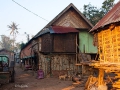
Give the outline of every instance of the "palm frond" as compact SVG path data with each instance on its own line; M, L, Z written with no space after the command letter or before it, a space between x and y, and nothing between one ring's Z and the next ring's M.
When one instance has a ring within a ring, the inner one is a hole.
M16 34L20 32L16 31L19 29L17 27L19 26L14 22L11 23L13 24L7 25L9 29L11 29L10 35L11 34Z

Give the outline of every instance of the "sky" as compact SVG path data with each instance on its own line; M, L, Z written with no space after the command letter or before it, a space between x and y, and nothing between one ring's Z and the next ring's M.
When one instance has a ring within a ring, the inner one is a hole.
M18 26L19 30L18 28L19 33L16 38L16 42L22 43L21 42L27 43L27 34L29 34L30 38L34 35L35 35L41 30L53 19L64 9L71 3L73 3L77 9L81 12L83 11L83 6L88 4L91 3L92 5L97 7L100 8L102 4L103 1L104 3L104 0L0 0L0 35L4 35L9 36L12 38L11 34L10 36L10 31L8 27L6 26L12 24L12 22L15 22ZM120 0L115 0L115 4L116 3ZM17 2L18 4L14 3ZM17 5L20 4L21 6ZM28 11L29 9L31 11ZM36 13L38 15L35 15ZM26 9L24 9L25 7ZM27 8L28 10L26 10ZM35 14L33 14L34 12ZM25 33L26 31L26 35ZM24 7L21 7L22 6Z

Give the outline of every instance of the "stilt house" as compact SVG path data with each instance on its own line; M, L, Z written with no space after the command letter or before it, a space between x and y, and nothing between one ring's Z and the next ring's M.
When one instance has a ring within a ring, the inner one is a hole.
M94 38L95 36L94 41L96 42L94 42L98 48L98 53L99 57L95 60L94 59L90 65L94 67L94 68L98 68L99 70L98 80L98 84L97 87L106 85L105 82L105 77L106 73L108 75L112 73L112 74L114 73L117 75L114 78L114 82L113 80L109 75L109 80L111 80L112 87L117 90L120 89L120 1L119 1L100 21L89 31L92 33L94 33ZM95 80L93 83L96 82ZM110 90L112 89L107 89Z
M30 43L31 41L31 48L32 52L31 55L33 55L34 59L33 59L36 63L37 61L37 69L42 69L44 72L44 76L48 75L57 77L58 76L66 73L71 75L71 74L75 73L78 69L76 65L79 65L77 64L78 60L78 53L89 53L95 54L97 51L96 47L94 47L93 42L92 44L93 38L92 34L88 33L89 31L92 27L92 25L77 8L71 3L50 22L39 32L28 42ZM27 47L30 44L27 44L21 51L21 59L24 59L25 57L23 52ZM80 51L79 49L81 49L81 52Z

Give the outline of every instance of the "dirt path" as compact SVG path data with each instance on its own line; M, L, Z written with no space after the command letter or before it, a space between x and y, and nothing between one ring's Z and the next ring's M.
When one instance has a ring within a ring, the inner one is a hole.
M17 67L18 68L15 68L16 73L15 78L15 83L11 83L3 85L0 87L0 90L84 90L84 88L79 86L77 87L72 86L72 83L74 82L70 81L66 81L60 80L57 78L51 78L39 79L35 79L35 76L33 76L31 71L24 71L21 69Z

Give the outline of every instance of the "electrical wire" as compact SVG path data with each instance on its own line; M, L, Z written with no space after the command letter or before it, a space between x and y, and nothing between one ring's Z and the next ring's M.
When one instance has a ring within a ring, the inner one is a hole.
M21 7L28 11L36 16L37 16L42 19L48 22L48 20L47 20L33 12L23 6L16 2L17 1L12 0L12 1Z

